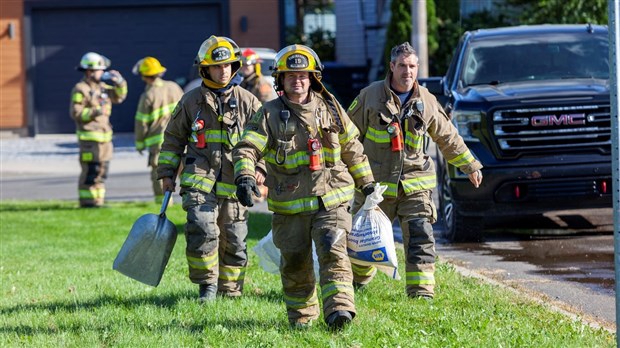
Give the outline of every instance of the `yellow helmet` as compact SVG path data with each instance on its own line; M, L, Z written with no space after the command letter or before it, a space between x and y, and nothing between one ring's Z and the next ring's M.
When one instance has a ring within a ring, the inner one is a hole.
M89 52L84 54L81 59L79 65L75 68L80 71L91 70L104 70L110 67L111 63L109 59L102 55L94 52Z
M314 81L312 81L312 87L316 90L322 90L324 86L320 83L321 77L321 71L323 70L323 66L317 54L308 46L298 44L294 44L284 48L277 53L275 59L275 66L272 75L275 78L276 90L282 90L282 84L278 81L280 74L287 72L309 72L311 77L314 77Z
M133 75L152 76L158 75L164 73L167 69L161 65L161 64L157 59L153 57L148 56L136 62L132 70Z
M201 44L194 62L195 66L206 66L217 65L240 62L240 49L234 41L226 37L221 37L211 36Z

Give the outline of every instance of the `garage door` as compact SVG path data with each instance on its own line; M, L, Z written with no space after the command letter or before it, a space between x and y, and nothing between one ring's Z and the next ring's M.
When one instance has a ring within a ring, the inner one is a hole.
M157 6L59 9L32 9L32 47L30 54L32 64L28 72L29 90L34 113L33 125L35 134L75 133L75 126L69 115L70 90L83 77L75 68L83 54L89 51L101 53L111 59L113 69L120 71L128 82L128 96L124 104L114 105L111 121L116 132L133 132L134 117L139 97L144 88L144 83L137 77L131 74L131 69L137 60L148 55L157 57L168 70L164 78L170 80L187 78L192 68L193 59L202 41L212 34L222 35L225 26L222 5L210 3L205 5L161 5Z

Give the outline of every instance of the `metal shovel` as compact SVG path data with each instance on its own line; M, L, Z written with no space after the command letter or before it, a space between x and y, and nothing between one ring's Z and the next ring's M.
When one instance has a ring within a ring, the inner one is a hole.
M165 212L172 192L168 191L165 194L159 215L153 214L145 214L135 221L128 235L113 264L113 269L131 278L146 284L156 287L160 282L172 251L176 242L177 234L176 226L166 218Z

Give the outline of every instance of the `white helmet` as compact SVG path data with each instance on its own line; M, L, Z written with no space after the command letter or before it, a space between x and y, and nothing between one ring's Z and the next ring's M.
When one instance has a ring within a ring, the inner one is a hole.
M75 68L80 71L89 70L104 70L110 67L111 63L109 59L104 56L94 52L89 52L84 54L81 59L79 65Z

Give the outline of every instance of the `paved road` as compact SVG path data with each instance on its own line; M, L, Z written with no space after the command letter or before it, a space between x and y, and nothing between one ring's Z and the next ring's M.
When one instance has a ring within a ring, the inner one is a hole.
M456 265L499 282L507 286L531 293L533 297L539 298L606 328L615 329L615 305L613 263L613 234L542 237L525 237L501 232L490 235L486 243L466 244L448 244L442 239L443 227L439 222L435 227L438 255ZM77 203L77 179L80 171L77 157L78 151L73 134L17 139L0 139L0 200L33 200L50 199L73 200ZM106 185L108 201L150 201L152 198L146 157L141 157L133 148L133 134L119 134L114 137L115 156L111 163L110 174ZM267 211L263 203L254 207L252 211ZM611 211L602 213L602 219L611 218ZM597 215L592 212L586 212L590 215Z

